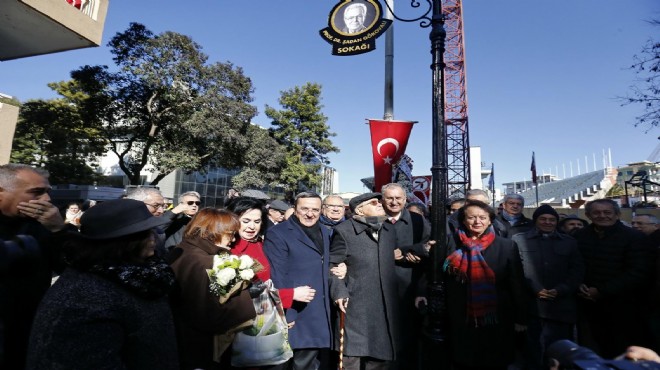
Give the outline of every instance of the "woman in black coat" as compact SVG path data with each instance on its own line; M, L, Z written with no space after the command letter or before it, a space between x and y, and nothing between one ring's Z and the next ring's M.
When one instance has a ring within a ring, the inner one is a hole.
M163 224L163 219L152 216L143 202L126 199L105 202L88 210L82 217L80 234L65 245L65 253L69 266L45 295L36 314L30 338L27 362L27 369L178 369L178 362L173 321L166 295L174 284L174 273L164 262L153 257L156 238L152 228Z
M506 369L507 365L513 361L515 332L525 330L526 318L525 297L521 261L515 244L510 240L496 236L491 225L495 217L494 211L487 204L477 201L468 201L458 212L459 228L451 240L448 249L448 255L443 267L445 274L450 354L455 369Z

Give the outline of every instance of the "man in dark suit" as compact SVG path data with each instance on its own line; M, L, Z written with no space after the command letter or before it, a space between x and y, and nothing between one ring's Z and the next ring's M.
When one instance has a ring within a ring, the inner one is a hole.
M350 207L355 216L336 227L331 247L332 264L346 263L348 272L344 280L332 275L331 290L332 299L346 315L343 365L346 370L373 369L386 369L395 358L400 338L398 334L400 324L398 310L400 303L397 291L394 251L396 247L396 237L393 224L386 222L387 218L380 202L381 193L366 193L350 199Z
M422 323L414 304L417 288L417 283L424 272L425 261L429 251L430 226L423 216L410 212L405 208L406 200L406 194L402 186L396 183L391 183L382 186L382 203L389 220L395 227L397 239L397 256L401 252L396 265L397 282L399 298L402 306L398 320L402 328L406 328L401 332L403 343L397 361L400 369L415 369L417 365L419 329Z
M584 280L579 289L581 315L578 322L578 336L579 344L590 348L604 358L612 358L625 351L626 347L632 344L648 346L649 336L648 327L644 319L644 311L651 293L656 249L645 240L643 234L624 225L620 220L621 211L618 204L610 199L598 199L585 203L585 214L591 221L590 225L578 231L575 235L586 269Z
M271 266L271 278L276 288L292 288L300 286L310 286L316 293L309 303L297 301L295 295L293 306L286 311L286 317L290 327L288 338L294 353L292 364L292 370L305 370L326 369L325 364L320 364L319 355L331 347L331 335L329 289L329 260L330 242L329 231L319 223L322 201L318 193L304 192L297 195L294 204L295 212L289 219L268 230L263 248Z

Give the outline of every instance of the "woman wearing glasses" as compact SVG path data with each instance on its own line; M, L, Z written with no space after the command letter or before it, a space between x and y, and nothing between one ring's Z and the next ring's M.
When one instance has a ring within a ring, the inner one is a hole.
M231 212L211 208L205 208L198 212L187 225L183 237L183 241L173 249L169 257L170 263L176 277L178 288L177 294L173 295L172 304L178 340L181 369L220 369L220 363L214 361L214 335L224 334L249 320L255 319L256 314L249 291L246 289L220 305L218 297L209 290L210 282L206 270L212 268L214 256L222 251L229 251L230 246L234 241L234 235L239 229L239 221Z

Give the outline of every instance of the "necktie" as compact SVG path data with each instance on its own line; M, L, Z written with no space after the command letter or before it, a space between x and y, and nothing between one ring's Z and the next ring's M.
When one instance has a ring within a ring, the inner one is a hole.
M396 219L395 217L391 217L390 220L391 223L394 224L398 221Z

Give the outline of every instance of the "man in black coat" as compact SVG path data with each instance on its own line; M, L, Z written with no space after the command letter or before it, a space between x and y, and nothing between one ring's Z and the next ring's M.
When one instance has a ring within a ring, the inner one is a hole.
M7 164L0 167L0 242L0 286L0 369L23 369L25 365L27 346L32 323L38 305L50 284L53 270L61 268L60 247L67 228L58 209L50 203L48 173L43 170L20 164Z
M289 219L278 224L267 231L263 249L270 264L272 280L275 286L281 289L307 285L313 289L312 297L305 301L296 301L286 312L287 321L290 326L288 338L294 353L291 366L291 370L307 370L326 369L323 353L328 351L331 346L332 334L330 315L329 275L330 271L330 232L319 223L322 206L322 201L318 193L304 192L297 195L294 203L295 213Z
M575 239L557 231L558 214L550 205L542 205L536 209L533 215L534 228L525 233L519 233L512 238L518 247L522 262L528 296L530 301L529 320L527 335L526 357L528 368L543 369L543 354L548 345L562 339L572 340L575 324L577 320L577 309L576 294L584 275L584 266Z
M612 358L624 352L627 346L634 345L649 346L648 328L644 321L643 310L652 289L653 272L656 250L643 240L643 234L624 225L619 220L621 212L617 203L608 199L599 199L586 203L585 214L593 223L575 234L586 268L584 282L579 289L581 310L578 325L579 343L596 351L601 357Z
M421 320L414 304L418 282L424 273L428 255L430 232L430 225L420 214L410 212L405 208L406 200L406 193L402 186L396 183L392 183L382 186L382 203L390 223L394 224L397 242L396 246L400 254L396 264L396 270L399 299L401 300L401 313L398 319L400 324L403 329L401 333L403 344L398 355L397 363L401 369L415 369L418 361L418 343L420 331Z
M400 338L399 306L400 302L397 291L397 279L395 271L395 258L396 238L393 224L386 222L387 218L380 202L381 193L366 193L350 199L350 207L355 216L340 225L336 226L331 247L331 261L333 265L344 262L347 266L347 274L345 278L331 277L331 298L346 315L344 341L344 368L348 370L371 369L386 369L396 356Z

